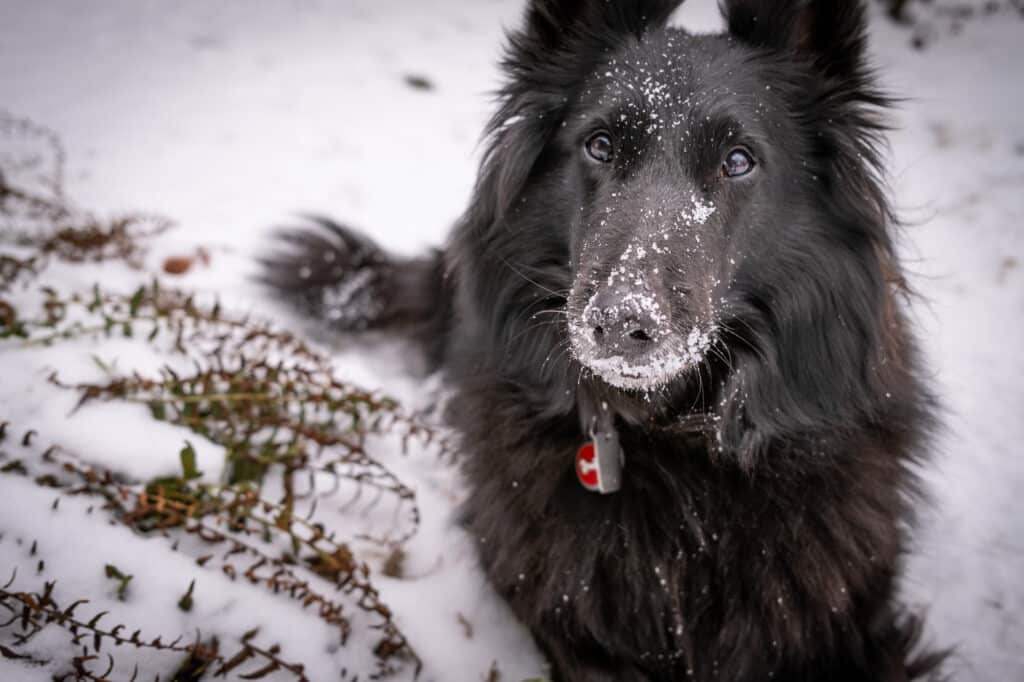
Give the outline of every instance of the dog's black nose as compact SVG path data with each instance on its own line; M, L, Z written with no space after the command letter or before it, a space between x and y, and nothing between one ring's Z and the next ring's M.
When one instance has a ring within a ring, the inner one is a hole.
M644 352L655 344L667 320L665 309L653 294L643 291L604 290L595 295L584 310L584 320L591 330L595 344L611 355L633 355Z

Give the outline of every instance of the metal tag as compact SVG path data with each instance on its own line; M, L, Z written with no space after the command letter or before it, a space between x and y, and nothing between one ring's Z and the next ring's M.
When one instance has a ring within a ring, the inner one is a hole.
M591 432L591 440L580 448L576 456L576 472L581 485L588 490L605 494L616 492L622 487L623 454L620 446L617 432L613 429L609 431Z

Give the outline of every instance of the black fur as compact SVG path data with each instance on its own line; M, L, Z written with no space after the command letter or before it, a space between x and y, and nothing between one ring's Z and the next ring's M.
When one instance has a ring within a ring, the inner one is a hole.
M268 260L268 280L320 318L333 290L360 297L362 315L333 314L338 328L391 330L418 338L453 390L446 417L461 437L470 492L462 513L490 579L550 657L557 680L934 680L942 655L920 650L917 621L893 601L915 490L914 468L924 456L933 407L901 306L904 287L890 236L895 222L881 180L879 111L888 104L865 64L865 8L856 0L723 0L729 32L702 37L664 26L679 1L531 0L522 29L510 35L500 107L489 128L490 144L471 203L444 250L420 260L399 261L346 228L289 234L290 248ZM626 352L595 346L594 302L611 291L619 297L641 293L661 330L636 335L636 363L655 343L684 363L672 373L634 379L600 368L602 354ZM625 451L624 488L607 496L586 491L576 481L573 456L585 438L581 411L606 404ZM604 130L617 147L610 164L586 156L585 140ZM739 147L757 163L750 175L726 178L721 161ZM688 329L709 332L690 356L683 346Z

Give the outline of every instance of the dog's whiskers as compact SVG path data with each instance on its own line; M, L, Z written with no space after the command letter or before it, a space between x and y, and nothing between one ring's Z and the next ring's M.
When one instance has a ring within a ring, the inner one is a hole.
M541 320L527 326L518 332L508 341L509 345L513 344L524 335L532 331L543 328L556 326L556 322L551 320Z
M762 348L752 340L744 336L726 324L719 327L722 332L731 336L755 353L759 360L763 362L768 362L768 358ZM748 328L755 337L757 332L745 321L739 318L732 318Z
M568 292L559 293L527 276L514 265L504 257L498 254L498 258L513 272L526 281L557 298L563 300L567 297Z

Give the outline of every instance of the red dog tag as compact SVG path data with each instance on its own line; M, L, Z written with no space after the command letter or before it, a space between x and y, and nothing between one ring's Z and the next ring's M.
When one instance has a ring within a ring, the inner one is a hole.
M599 490L600 478L600 474L597 462L597 456L596 449L593 443L589 442L583 445L579 450L576 457L576 473L581 484L587 489L593 491Z
M593 433L593 440L582 445L576 454L575 469L579 482L587 490L604 494L615 492L622 486L622 454L618 444L617 433Z

